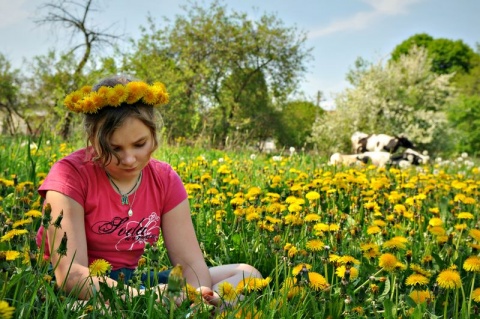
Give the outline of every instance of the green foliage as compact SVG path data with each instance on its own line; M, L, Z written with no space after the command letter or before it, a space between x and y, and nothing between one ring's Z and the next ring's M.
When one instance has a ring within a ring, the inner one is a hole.
M336 99L336 110L328 113L323 117L318 119L314 125L311 141L317 143L318 148L331 153L338 151L348 152L351 148L350 138L354 131L361 131L367 133L382 133L394 135L405 135L421 149L426 149L432 152L437 152L445 147L437 138L441 136L444 142L448 140L448 131L445 111L448 104L454 96L454 91L450 83L451 75L439 75L431 71L431 61L424 48L414 47L409 55L402 55L399 60L385 64L379 63L365 67L352 71L350 77L355 80L353 89L348 89Z
M480 96L476 95L468 96L463 95L449 108L448 115L449 120L454 130L454 134L451 137L455 139L454 143L456 147L455 151L458 153L466 152L470 155L477 156L480 149Z
M395 61L399 60L402 55L408 54L411 49L415 46L426 48L429 56L432 60L431 70L438 74L449 74L454 72L467 73L469 72L472 66L472 59L474 58L475 54L473 50L461 40L452 40L441 38L435 39L427 34L423 33L414 35L395 47L391 55L392 60Z
M317 117L321 116L325 111L309 101L295 101L286 103L280 114L277 133L278 139L281 145L292 146L298 149L306 146L308 137L311 135L313 123L314 123Z
M192 209L192 219L206 259L209 265L245 262L252 264L271 280L265 288L247 292L238 307L226 308L221 318L283 318L462 318L478 317L478 302L469 299L476 286L476 273L464 267L465 259L476 255L478 217L475 213L479 205L471 191L478 185L480 174L478 167L468 161L409 169L336 168L325 165L325 159L297 154L277 160L262 155L252 158L249 153L208 150L189 147L162 147L155 152L155 157L172 164L186 185ZM164 304L158 301L161 295L156 289L146 289L144 295L134 297L130 294L126 283L119 281L117 288L102 284L89 301L81 301L59 289L48 263L35 243L35 234L40 224L56 223L39 215L42 203L30 178L32 174L28 157L34 156L36 176L40 179L57 159L71 152L75 145L67 146L45 136L34 153L34 146L20 145L28 139L8 139L0 148L0 236L0 300L13 308L15 318L184 318L193 310L202 310L185 302L176 308L167 293ZM158 270L170 265L160 242L160 246L147 246L143 261L129 286L139 288L138 275L150 269ZM444 289L437 284L440 271L448 268L457 270L461 276L461 289ZM396 256L398 262L395 270L387 271L379 265L380 256L388 252ZM417 271L428 274L429 285L410 286L405 279ZM443 230L445 236L435 234L428 225L439 218L444 224L435 231ZM404 245L392 247L386 244L395 238L404 238ZM428 294L429 299L422 302L411 291ZM209 312L193 313L195 318L210 318ZM379 234L368 230L374 225L382 226ZM351 275L341 274L339 270L347 265ZM362 248L365 243L371 246L373 253ZM21 231L16 236L8 237L12 230ZM465 219L459 216L468 212L473 217ZM18 252L18 256L7 258L7 253ZM318 240L322 242L314 247L308 244ZM302 273L294 273L300 265ZM308 197L315 192L320 197ZM320 286L324 279L328 286ZM382 219L382 212L388 212Z
M152 18L148 30L144 29L141 39L133 42L134 51L126 54L129 65L127 70L147 79L161 80L166 83L171 95L171 105L166 108L164 117L170 139L193 136L197 138L213 140L214 145L224 145L228 137L233 139L238 123L250 132L253 128L258 131L252 135L259 135L257 123L267 123L271 118L272 97L279 103L286 99L289 93L296 89L301 76L306 70L305 62L310 58L310 50L304 48L306 36L294 28L284 26L282 22L273 15L264 15L253 22L246 14L228 10L227 7L215 1L207 8L194 4L185 9L185 15L178 15L173 22L158 28ZM250 116L260 110L262 113L258 121ZM254 96L260 99L252 104Z

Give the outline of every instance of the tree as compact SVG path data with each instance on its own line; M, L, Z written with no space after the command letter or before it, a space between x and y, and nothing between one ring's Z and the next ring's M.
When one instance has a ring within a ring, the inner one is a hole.
M394 49L391 55L392 60L397 61L401 56L406 54L415 46L426 48L429 56L432 60L432 71L438 74L449 74L455 72L464 73L468 73L472 66L472 60L475 54L473 50L461 40L455 40L457 41L441 38L435 39L427 34L423 33L421 34L417 34L404 41Z
M438 151L446 145L441 143L439 137L448 135L447 121L445 112L448 105L454 97L454 88L449 84L453 75L439 75L431 71L431 61L424 48L413 47L408 55L403 55L396 61L385 64L381 61L365 69L354 70L352 78L357 79L352 89L348 89L336 98L336 111L328 113L323 117L315 122L311 140L317 143L320 150L324 145L327 152L350 150L350 136L356 131L362 131L368 133L384 133L394 135L404 134L419 147L431 151Z
M223 145L228 136L237 131L231 120L235 116L236 109L254 107L252 104L238 104L232 107L232 99L239 102L246 96L252 95L250 83L258 80L258 75L263 74L269 96L277 101L283 100L298 87L298 81L306 70L305 62L310 58L310 50L303 48L307 37L295 28L287 27L273 15L264 15L256 21L252 21L245 13L230 12L216 1L207 8L202 8L196 3L185 9L185 16L177 16L172 24L167 24L162 28L157 28L151 19L150 34L145 29L140 41L134 41L134 47L140 48L128 57L129 62L137 60L147 63L154 60L163 66L144 65L134 64L135 68L145 69L151 66L163 70L162 74L151 74L155 79L165 82L171 93L171 101L181 101L181 110L188 109L187 115L195 120L196 134L216 137L219 145ZM219 129L210 116L213 112L221 117L218 120L222 126L217 135L213 134L214 128ZM233 74L238 82L232 85L227 81ZM224 94L228 84L230 93ZM144 52L139 50L145 47L149 49ZM174 120L186 122L178 117ZM252 114L239 112L237 114ZM183 128L190 129L190 125ZM167 117L166 122L171 122Z
M281 145L290 146L297 148L301 148L306 146L308 139L312 132L312 127L317 117L321 116L325 111L311 102L307 101L293 101L287 103L283 108L279 118L278 131L277 129L278 140Z
M14 134L19 131L19 128L22 124L26 126L28 132L32 132L32 130L27 120L26 122L23 112L22 103L20 103L21 97L20 91L22 80L18 70L12 70L10 63L3 54L0 54L0 113L2 122L0 126L2 134L8 133L9 134Z
M452 135L454 139L454 146L457 153L467 152L471 156L478 156L480 148L480 96L476 95L463 95L457 99L449 110L448 117L451 126L454 131Z
M86 82L82 82L85 78L83 73L87 64L91 59L92 50L96 48L99 49L106 45L114 46L114 42L119 36L114 34L108 33L108 28L102 30L89 25L94 25L90 19L90 14L96 10L92 5L92 0L85 0L82 2L64 0L57 2L48 2L40 8L46 12L45 16L35 21L39 24L61 25L64 28L72 30L71 36L75 39L75 35L80 34L83 40L73 46L70 51L65 56L76 53L80 49L85 49L79 56L79 60L75 67L72 71L73 75L68 82L64 82L63 85L68 91L75 89ZM61 134L65 140L70 134L70 126L72 118L71 112L65 110L65 114Z

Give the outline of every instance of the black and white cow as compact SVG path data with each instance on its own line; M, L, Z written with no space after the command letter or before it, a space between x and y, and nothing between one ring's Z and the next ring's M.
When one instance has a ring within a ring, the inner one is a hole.
M332 154L329 161L329 165L337 165L352 166L364 163L364 164L368 162L368 158L363 156L362 154L345 154L335 153L333 154Z
M365 137L359 139L357 147L355 151L358 153L363 153L369 151L385 151L391 153L395 153L400 147L409 148L413 148L414 146L412 142L407 138L403 136L392 136L385 134L372 134Z
M404 166L406 162L412 165L421 165L428 164L430 157L426 154L422 154L416 151L409 148L404 151L404 152L392 155L388 164L390 165L399 166Z

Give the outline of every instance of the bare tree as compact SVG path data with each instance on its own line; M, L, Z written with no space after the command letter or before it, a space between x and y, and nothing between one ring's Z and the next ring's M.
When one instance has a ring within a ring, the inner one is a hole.
M92 52L95 48L99 49L105 46L114 46L115 43L121 36L109 32L113 24L103 29L96 27L89 17L92 13L99 10L94 8L92 4L93 0L77 1L62 0L60 1L51 1L41 6L40 9L46 11L46 15L35 21L39 25L44 25L48 24L54 26L60 25L63 29L70 29L71 33L71 41L78 35L84 36L82 42L74 45L68 53L73 53L83 48L81 56L73 74L73 82L70 84L72 88L80 86L79 80L86 65L91 59ZM61 134L63 138L67 138L70 134L71 112L67 112L65 116L64 123Z

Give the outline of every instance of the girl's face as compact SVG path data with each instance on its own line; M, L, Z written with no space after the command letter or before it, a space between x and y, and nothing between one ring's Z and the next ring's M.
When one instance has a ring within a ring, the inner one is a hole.
M120 162L113 156L112 160L106 167L107 172L116 180L127 180L136 178L140 172L147 164L154 149L154 143L152 135L148 127L138 119L130 117L126 119L122 126L115 130L110 139L110 147L119 155Z

